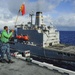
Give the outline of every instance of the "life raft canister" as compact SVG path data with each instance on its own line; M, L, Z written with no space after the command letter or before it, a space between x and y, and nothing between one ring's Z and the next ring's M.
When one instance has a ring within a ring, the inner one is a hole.
M23 37L21 35L17 35L16 37L17 39L21 39Z
M26 34L24 37L23 35L23 40L28 41L29 39L29 38Z
M18 39L22 39L26 41L30 40L29 39L29 36L25 35L24 36L22 35L17 35L16 38Z

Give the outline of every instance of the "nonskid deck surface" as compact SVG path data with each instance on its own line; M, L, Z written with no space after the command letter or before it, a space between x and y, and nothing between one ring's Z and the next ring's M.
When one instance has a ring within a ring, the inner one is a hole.
M62 44L63 45L58 45L46 47L45 49L56 51L68 53L75 54L75 46L66 45Z
M63 74L59 72L52 70L46 69L48 68L41 67L37 65L34 64L28 65L28 63L19 59L13 58L11 59L15 61L16 62L11 64L5 63L1 63L0 61L0 75L66 75L64 74Z

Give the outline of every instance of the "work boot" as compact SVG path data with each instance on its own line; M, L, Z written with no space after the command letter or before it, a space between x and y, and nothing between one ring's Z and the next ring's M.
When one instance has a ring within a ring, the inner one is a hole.
M3 63L6 63L5 59L1 59L2 64Z
M8 63L14 63L14 61L10 60L9 59Z

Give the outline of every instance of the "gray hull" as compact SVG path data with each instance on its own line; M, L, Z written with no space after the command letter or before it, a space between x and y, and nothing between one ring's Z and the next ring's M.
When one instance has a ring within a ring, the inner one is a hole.
M64 52L52 50L53 49L48 49L37 46L28 45L20 43L16 43L15 45L11 45L11 49L12 47L13 49L21 51L30 50L31 54L31 55L35 55L41 57L52 59L56 60L65 61L71 61L69 62L74 61L75 61L75 59L74 55L73 55L69 53L65 53L65 54L64 56Z

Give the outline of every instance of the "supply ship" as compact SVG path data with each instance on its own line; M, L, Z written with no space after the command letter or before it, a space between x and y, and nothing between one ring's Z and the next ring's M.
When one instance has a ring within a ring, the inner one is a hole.
M62 44L60 42L60 34L58 30L54 27L52 26L54 25L47 26L49 25L44 24L43 17L43 16L42 12L36 12L35 21L35 26L32 22L32 18L33 14L30 14L31 18L31 22L26 23L28 24L22 25L24 24L18 25L15 26L15 27L17 30L18 31L14 33L14 39L15 45L11 44L11 49L15 51L19 51L24 52L22 51L30 50L31 56L33 59L38 60L42 62L52 63L53 61L53 64L55 60L55 62L59 62L59 65L61 61L62 62L66 64L72 64L73 67L75 67L75 46L73 46Z

